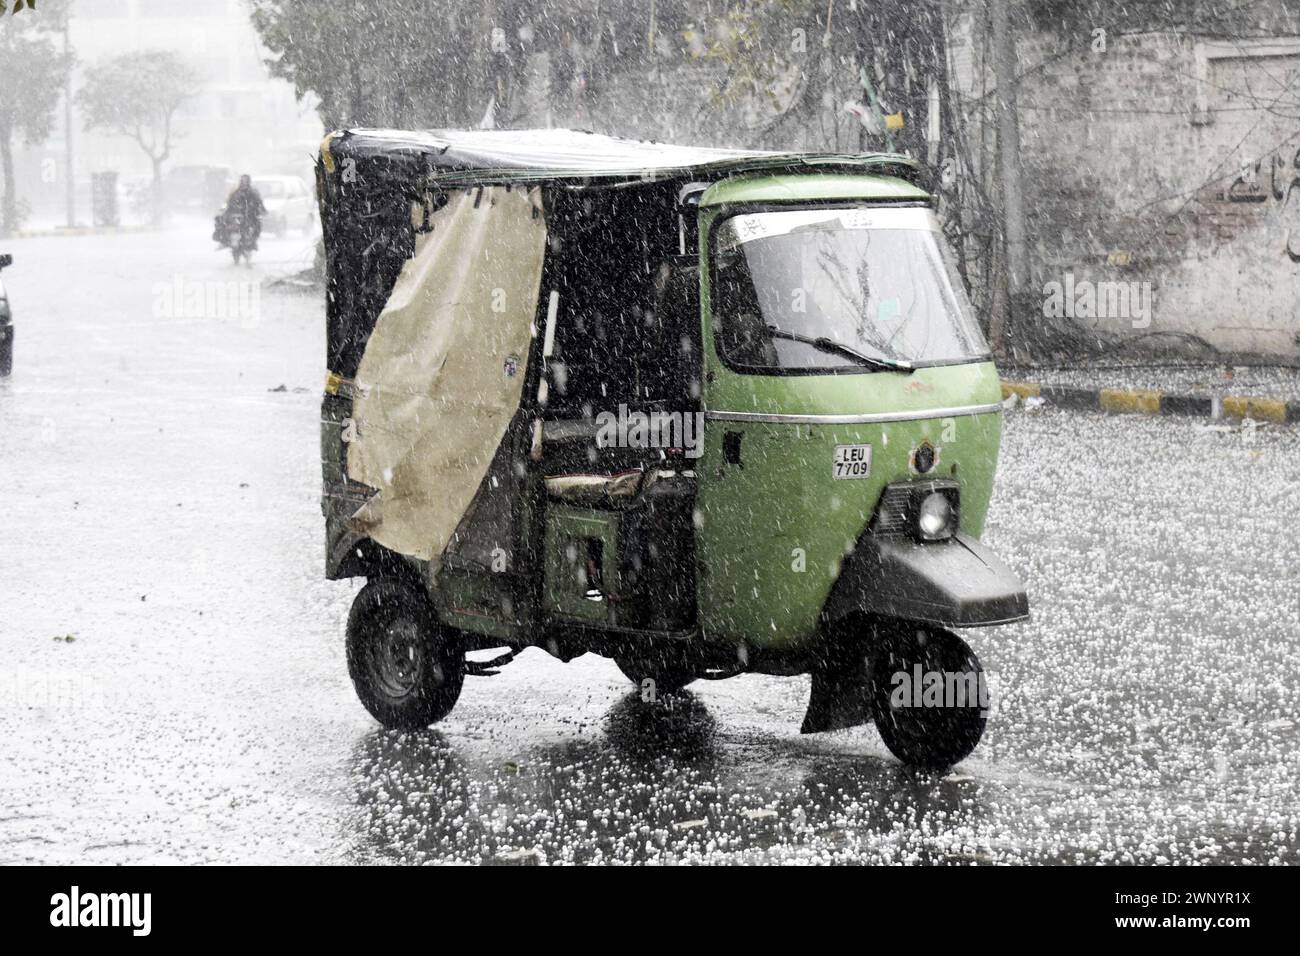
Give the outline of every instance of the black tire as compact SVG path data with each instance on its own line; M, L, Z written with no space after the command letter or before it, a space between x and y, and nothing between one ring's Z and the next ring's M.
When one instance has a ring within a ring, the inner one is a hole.
M359 699L369 712L387 729L422 729L450 714L461 692L465 673L464 653L454 634L437 622L435 612L422 590L416 584L387 580L370 581L355 598L348 620L346 646L349 672Z
M0 326L0 377L9 376L12 370L14 343L14 329L11 325Z
M677 693L698 678L698 672L686 660L666 654L649 654L643 657L615 657L615 662L620 671L639 689L646 679L654 681L654 691L656 695Z
M987 693L980 664L972 649L954 633L931 625L903 625L881 633L882 642L872 659L871 710L878 730L888 749L902 762L921 768L939 771L950 767L969 755L981 739L987 719ZM936 704L924 694L924 676L933 673L943 674L941 702ZM921 668L923 687L914 687L917 664Z

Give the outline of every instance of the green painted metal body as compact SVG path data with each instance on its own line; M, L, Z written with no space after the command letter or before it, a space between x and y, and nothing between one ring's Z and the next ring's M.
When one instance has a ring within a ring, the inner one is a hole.
M926 439L939 450L939 463L926 477L955 479L961 486L960 530L977 537L981 533L991 493L1001 431L1001 411L975 415L935 415L936 410L995 405L1001 398L998 375L991 361L923 368L911 374L896 372L781 376L744 374L729 369L719 357L713 335L709 289L708 234L711 223L734 208L757 204L858 200L889 203L926 201L927 194L902 180L878 176L757 176L719 182L701 196L700 257L706 423L704 453L699 462L698 594L702 630L706 638L775 650L796 650L817 638L820 614L844 558L867 527L885 484L916 477L910 468L911 454ZM727 412L827 416L898 414L916 418L875 424L808 424L721 420L712 416ZM841 444L869 444L873 450L870 474L866 479L836 480L831 470L836 446ZM739 433L740 465L724 463L723 444L727 432Z

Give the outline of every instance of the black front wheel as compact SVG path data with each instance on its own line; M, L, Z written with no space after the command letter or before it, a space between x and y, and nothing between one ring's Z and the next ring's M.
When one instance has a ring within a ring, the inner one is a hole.
M906 764L936 770L948 768L971 754L981 738L986 724L989 700L981 665L971 648L955 633L930 625L902 624L881 634L881 644L871 660L871 710L879 732L889 750Z
M461 691L465 672L464 654L453 632L441 626L425 594L416 586L403 582L376 580L367 584L355 599L348 619L346 644L349 672L357 694L365 708L384 726L393 729L420 729L440 720L452 711Z

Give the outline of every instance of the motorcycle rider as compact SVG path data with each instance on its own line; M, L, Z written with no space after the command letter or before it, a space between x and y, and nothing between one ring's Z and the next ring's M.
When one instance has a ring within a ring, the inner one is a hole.
M248 238L248 249L257 249L257 240L261 231L261 216L267 211L259 193L251 184L251 178L247 173L240 177L239 185L228 197L224 214L227 219L237 215L241 217L242 231Z

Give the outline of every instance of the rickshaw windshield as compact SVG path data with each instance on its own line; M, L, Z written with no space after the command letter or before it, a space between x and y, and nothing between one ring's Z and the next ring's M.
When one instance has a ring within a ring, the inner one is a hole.
M802 371L871 371L896 366L914 367L986 360L990 353L933 212L922 207L854 207L747 212L725 218L712 232L712 312L719 352L726 363L743 372Z

